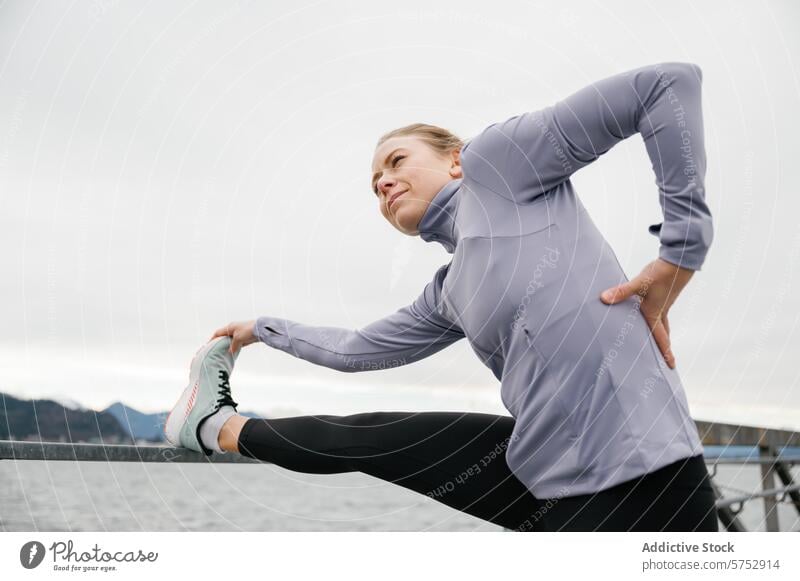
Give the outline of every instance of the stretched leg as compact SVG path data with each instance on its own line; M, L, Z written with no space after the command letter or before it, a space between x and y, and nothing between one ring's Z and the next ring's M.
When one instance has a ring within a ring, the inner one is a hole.
M359 471L426 495L453 508L507 528L522 530L543 530L539 513L540 503L512 473L506 464L505 453L514 425L514 418L489 414L450 412L371 412L344 416L325 415L264 419L230 418L223 428L220 438L222 448L273 463L293 471L323 474ZM230 439L238 433L235 444Z

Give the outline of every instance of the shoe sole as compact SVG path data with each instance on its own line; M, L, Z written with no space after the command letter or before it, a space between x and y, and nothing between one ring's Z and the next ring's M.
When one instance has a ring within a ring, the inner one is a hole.
M181 447L180 440L180 434L183 427L194 406L199 385L202 363L208 353L223 337L219 337L209 342L198 350L190 365L189 383L170 412L164 424L164 434L167 441L175 447Z

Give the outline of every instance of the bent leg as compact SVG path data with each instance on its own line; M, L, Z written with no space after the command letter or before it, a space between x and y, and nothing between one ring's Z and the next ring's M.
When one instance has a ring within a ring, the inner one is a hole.
M267 419L248 419L239 436L238 448L241 454L273 463L293 471L323 474L359 471L421 493L460 511L508 528L523 530L542 530L538 516L540 503L512 473L506 464L505 453L514 425L514 418L489 414L452 412L370 412L345 416L323 415Z
M650 473L596 493L543 501L550 507L543 517L549 531L579 531L698 532L716 532L718 528L715 496L702 455L681 460Z

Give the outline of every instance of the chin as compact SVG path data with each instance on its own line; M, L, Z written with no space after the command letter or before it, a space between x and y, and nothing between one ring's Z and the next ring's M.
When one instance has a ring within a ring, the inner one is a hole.
M407 234L412 235L417 233L417 229L421 216L412 215L415 213L409 212L398 212L394 221L396 228Z

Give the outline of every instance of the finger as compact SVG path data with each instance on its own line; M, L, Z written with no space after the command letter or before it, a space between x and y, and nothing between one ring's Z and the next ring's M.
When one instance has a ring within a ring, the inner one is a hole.
M667 315L665 313L662 318L662 321L665 329L667 333L667 335L670 335L670 329Z
M657 345L669 367L673 369L675 368L675 357L671 350L671 345L668 333L660 320L656 320L655 324L651 328L652 333ZM648 325L650 322L648 319Z
M223 336L227 336L230 334L228 330L230 326L231 325L227 325L224 327L220 328L216 330L209 340L212 340L218 337Z
M630 281L608 289L601 294L601 300L607 304L615 304L626 299L634 294L638 288L637 282L635 281Z

